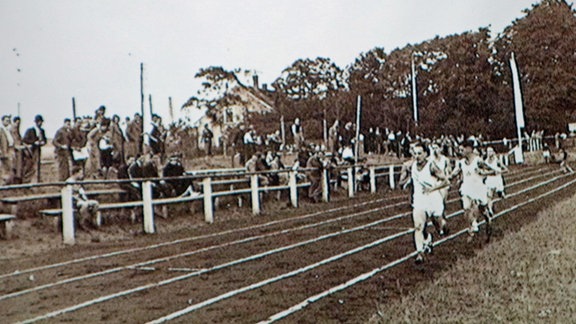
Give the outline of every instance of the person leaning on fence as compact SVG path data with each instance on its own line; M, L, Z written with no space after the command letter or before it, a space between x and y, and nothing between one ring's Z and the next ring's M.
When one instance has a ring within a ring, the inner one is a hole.
M99 201L88 198L84 189L78 181L82 181L84 178L80 168L74 168L73 173L65 182L72 183L73 190L72 195L74 208L77 212L78 217L77 219L78 227L83 230L88 230L92 227L98 227L97 219L99 210Z
M186 171L182 164L181 160L182 156L181 153L176 153L169 156L168 160L164 166L162 170L162 175L164 178L168 178L164 180L168 189L167 192L171 193L172 196L181 196L196 195L199 194L195 192L193 182L191 178L185 179L170 179L169 178L182 177L187 175Z
M265 171L269 170L269 166L267 166L265 161L260 152L255 152L247 162L246 161L245 167L247 172L258 172ZM258 173L258 184L261 186L267 186L269 183L268 177L262 173Z
M141 189L136 182L120 182L119 187L125 192L121 194L121 201L135 201L141 199ZM130 179L129 173L129 169L132 164L136 162L137 157L131 155L127 155L125 163L121 164L118 170L117 176L119 180L123 180Z

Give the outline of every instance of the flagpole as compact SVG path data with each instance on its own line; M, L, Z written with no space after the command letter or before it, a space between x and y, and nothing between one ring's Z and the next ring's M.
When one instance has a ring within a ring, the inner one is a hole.
M356 127L356 134L355 139L356 137L355 144L355 164L359 163L358 162L359 150L360 139L359 138L360 133L361 107L361 97L360 94L357 98L357 106Z
M514 52L512 52L510 60L510 66L512 74L514 95L514 102L516 122L518 139L518 147L515 155L516 163L520 163L520 164L524 162L522 144L522 136L521 129L525 127L525 123L523 109L522 96L520 84L519 74L515 58Z
M415 124L418 124L418 116L417 97L416 80L415 67L414 58L414 54L413 52L411 56L411 60L412 88L412 92L413 112L413 116Z

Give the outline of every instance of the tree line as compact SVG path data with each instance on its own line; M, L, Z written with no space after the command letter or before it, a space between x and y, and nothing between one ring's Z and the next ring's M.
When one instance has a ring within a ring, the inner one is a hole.
M567 122L576 121L576 23L575 10L564 0L543 0L524 11L524 16L514 21L501 32L496 34L487 27L482 27L477 30L431 39L387 52L384 48L376 47L359 55L354 62L342 69L328 58L299 59L286 68L272 84L273 91L267 93L274 100L275 112L249 116L249 122L265 132L276 130L281 116L288 121L298 117L302 120L308 139L322 139L322 122L325 118L329 126L334 120L355 121L356 97L362 96L362 128L386 128L431 136L443 134L482 134L487 138L515 137L514 99L509 59L514 51L520 72L527 131L542 130L549 134L566 131ZM221 123L222 114L214 113L228 104L238 104L238 99L224 91L219 91L240 81L236 76L247 71L226 71L219 66L200 70L196 77L205 78L204 88L197 97L193 97L183 106L205 107L216 123ZM412 59L415 65L419 115L418 124L413 119L411 69Z

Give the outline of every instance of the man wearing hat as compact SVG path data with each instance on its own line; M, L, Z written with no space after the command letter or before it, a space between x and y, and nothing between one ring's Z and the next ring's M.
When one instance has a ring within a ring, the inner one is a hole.
M29 166L29 169L24 172L23 179L23 183L35 181L40 182L40 175L39 171L40 169L41 147L46 144L46 137L44 129L42 127L44 120L42 115L36 115L34 119L35 125L27 129L22 140L24 144L28 147L30 154L25 156L26 159L30 159L30 163L23 163Z
M13 169L14 147L15 142L13 137L9 129L11 122L11 115L3 115L0 125L0 172L1 180L0 184L9 184L12 182L13 174Z

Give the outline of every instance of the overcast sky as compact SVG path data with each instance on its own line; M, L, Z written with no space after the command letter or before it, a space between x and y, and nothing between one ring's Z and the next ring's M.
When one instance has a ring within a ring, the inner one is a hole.
M140 111L140 62L144 62L146 103L147 108L148 94L152 95L154 108L168 122L168 97L172 97L176 112L190 96L194 96L199 85L193 75L202 67L221 66L227 69L239 68L257 71L261 83L271 83L284 69L300 58L328 57L342 68L353 62L358 55L375 47L384 47L387 52L410 43L418 43L435 37L465 32L488 26L496 33L500 32L515 19L523 16L522 10L530 7L534 0L319 0L109 0L0 0L0 114L18 114L18 102L23 120L23 129L31 125L34 114L43 113L48 137L52 136L64 118L72 116L72 97L76 98L77 114L92 114L99 105L106 105L109 116L115 112L123 118Z

